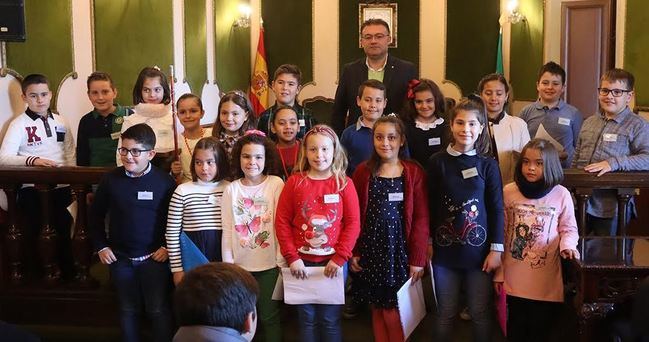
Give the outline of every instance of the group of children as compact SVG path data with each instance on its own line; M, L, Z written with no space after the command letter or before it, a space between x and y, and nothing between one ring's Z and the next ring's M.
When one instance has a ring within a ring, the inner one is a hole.
M418 281L431 261L437 301L436 337L441 341L451 340L453 320L460 307L460 290L464 285L475 340L491 340L493 290L506 292L508 307L507 338L519 342L550 332L563 301L560 258L578 258L576 221L571 195L561 184L564 165L575 165L599 174L617 170L649 170L649 124L627 108L633 91L633 75L617 68L604 74L598 91L602 113L586 119L580 134L581 114L561 100L566 72L553 62L542 67L537 84L540 100L524 109L519 119L504 112L510 87L501 75L487 75L478 86L479 95L463 99L448 110L440 88L430 79L411 80L402 113L382 115L386 104L385 85L373 79L360 85L357 100L362 116L338 137L330 127L316 123L307 110L296 103L302 77L296 65L279 66L272 84L278 102L261 115L258 126L246 94L236 90L225 94L218 105L218 117L210 130L199 123L204 114L200 98L188 93L177 100L178 119L183 129L179 137L179 160L170 159L171 123L170 91L165 75L155 68L144 68L133 91L134 112L115 104L116 90L108 74L95 72L88 79L88 95L95 109L80 121L76 154L78 166L120 166L104 176L95 193L91 216L91 237L101 262L109 265L121 306L121 323L125 341L137 341L142 307L151 320L155 340L170 340L173 333L170 294L185 274L181 243L185 235L209 260L235 263L251 273L260 285L257 310L266 341L281 341L280 303L271 299L280 267L288 267L295 278L308 279L308 267L322 266L326 277L346 277L349 269L353 274L353 299L371 305L374 337L378 341L403 341L396 291L409 279ZM23 96L29 108L11 123L0 152L3 165L74 165L74 144L62 116L49 112L50 93L45 77L29 75L23 82ZM341 305L303 304L296 307L302 341L341 341ZM607 193L591 197L592 216L607 219Z

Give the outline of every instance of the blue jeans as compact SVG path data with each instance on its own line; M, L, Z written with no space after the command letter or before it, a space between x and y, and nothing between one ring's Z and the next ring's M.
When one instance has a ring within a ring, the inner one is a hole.
M453 322L458 311L459 293L463 281L466 288L468 308L472 318L473 341L490 341L492 337L491 325L492 319L492 275L484 272L479 269L467 269L451 268L438 265L433 265L434 278L437 301L437 316L435 334L435 341L451 341L453 337Z
M149 259L142 261L133 261L122 255L116 255L118 260L109 265L111 276L116 288L120 305L120 319L123 341L140 341L140 327L139 320L143 308L151 322L154 341L171 341L173 334L174 326L170 303L171 289L171 275L168 263L162 263Z
M300 333L302 342L337 342L342 341L342 330L340 324L342 305L310 304L303 304L301 305L296 305L298 316ZM328 261L321 263L313 263L304 261L306 266L325 266ZM347 277L347 262L343 267L343 271L344 281Z

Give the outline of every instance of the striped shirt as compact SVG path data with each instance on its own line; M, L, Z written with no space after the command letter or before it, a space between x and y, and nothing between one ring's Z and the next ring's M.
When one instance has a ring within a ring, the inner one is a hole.
M184 183L177 187L170 201L166 233L167 248L172 272L176 272L183 271L179 239L181 231L222 230L221 211L222 195L229 182L225 181L205 183L200 180L196 182Z
M609 164L612 171L634 171L649 170L649 123L643 118L635 114L627 107L613 118L607 119L603 114L596 114L585 120L580 133L574 158L572 162L572 168L583 168L590 164L606 160ZM597 189L589 201L588 213L595 216L604 218L615 217L617 210L617 200L615 190L601 190Z

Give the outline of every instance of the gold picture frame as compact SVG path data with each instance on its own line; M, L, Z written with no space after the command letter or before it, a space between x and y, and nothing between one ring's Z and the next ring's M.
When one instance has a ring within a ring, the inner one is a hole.
M397 27L397 3L359 3L359 47L363 47L360 41L361 32L360 30L362 23L369 19L376 18L386 21L390 29L391 40L388 46L390 48L397 48Z

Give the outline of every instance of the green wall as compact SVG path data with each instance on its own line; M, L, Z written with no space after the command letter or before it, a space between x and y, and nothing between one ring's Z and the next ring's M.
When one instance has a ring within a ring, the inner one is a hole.
M232 27L232 23L239 16L238 7L239 3L244 3L249 4L249 1L228 0L215 0L214 4L215 20L216 77L219 88L223 93L235 89L240 89L246 92L249 87L251 71L250 60L250 28L236 28ZM257 45L256 37L253 45Z
M647 58L649 55L649 35L647 29L647 24L649 21L649 7L646 0L627 0L627 10L625 35L624 68L633 73L635 77L635 84L636 106L649 107L649 64Z
M419 1L407 0L392 0L391 3L397 3L397 33L398 39L397 43L398 47L389 49L389 53L402 59L410 61L417 66L419 65ZM359 3L368 1L346 0L339 0L339 66L341 71L345 64L364 57L364 52L359 46Z
M136 1L122 0L94 0L95 50L96 70L106 71L111 74L118 89L118 102L131 106L133 86L141 69L146 66L157 65L165 74L169 74L169 67L173 62L173 33L172 0L140 0Z
M535 101L537 97L536 85L538 70L543 63L543 34L544 0L519 0L519 12L526 16L526 21L511 25L510 77L510 83L511 83L515 100L530 101Z
M32 73L38 73L46 75L50 82L50 87L55 97L60 83L66 75L74 71L70 0L50 0L46 1L36 0L25 0L26 32L26 42L7 42L6 47L8 68L15 70L24 77ZM53 97L51 105L54 109L56 101Z
M446 79L452 81L458 85L464 95L475 91L479 80L486 74L495 72L499 26L499 1L471 0L466 0L456 1L447 1L447 28Z
M265 34L265 45L269 75L269 80L273 77L273 73L279 65L288 63L298 65L303 73L302 84L313 81L313 38L312 1L262 0L262 15Z
M206 11L205 0L184 0L184 6L185 64L185 79L189 84L193 93L201 96L202 88L207 80L207 54L206 43L207 39L206 34Z

